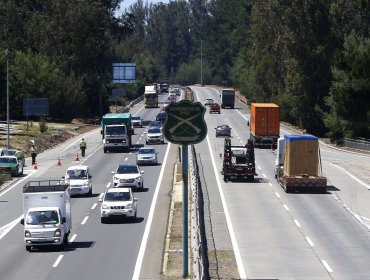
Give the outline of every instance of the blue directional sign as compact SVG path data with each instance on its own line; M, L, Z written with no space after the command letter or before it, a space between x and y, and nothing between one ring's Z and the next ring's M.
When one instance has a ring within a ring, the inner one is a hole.
M26 116L47 116L49 115L49 111L48 98L26 98L28 99L23 99L23 115Z
M136 82L136 64L134 63L113 63L113 83L118 84L116 83L121 83L125 84L134 83Z

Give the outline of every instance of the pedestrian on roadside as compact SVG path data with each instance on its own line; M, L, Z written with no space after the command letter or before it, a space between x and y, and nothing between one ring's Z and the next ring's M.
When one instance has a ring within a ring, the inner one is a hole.
M80 144L80 148L82 157L86 156L85 155L85 151L87 147L87 143L86 142L84 139L85 138L82 138Z
M37 149L36 148L34 144L33 143L30 149L32 160L32 165L36 164Z

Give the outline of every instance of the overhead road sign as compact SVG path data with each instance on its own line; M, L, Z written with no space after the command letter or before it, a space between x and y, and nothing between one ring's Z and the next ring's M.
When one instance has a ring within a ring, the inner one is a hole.
M113 83L117 84L126 84L135 83L136 81L136 64L134 63L113 63Z

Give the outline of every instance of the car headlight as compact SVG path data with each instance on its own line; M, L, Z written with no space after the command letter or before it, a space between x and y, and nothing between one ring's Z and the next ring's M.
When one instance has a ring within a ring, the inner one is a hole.
M119 178L117 177L113 177L114 182L115 181L119 180Z
M108 209L110 207L108 205L104 204L102 204L102 209Z
M89 184L89 182L87 181L85 182L84 182L83 186L88 186Z
M126 206L126 208L132 208L133 206L133 204L132 203L128 203Z
M141 180L141 176L137 177L134 179L137 181Z
M107 144L111 142L109 140L105 140L105 144L106 142Z

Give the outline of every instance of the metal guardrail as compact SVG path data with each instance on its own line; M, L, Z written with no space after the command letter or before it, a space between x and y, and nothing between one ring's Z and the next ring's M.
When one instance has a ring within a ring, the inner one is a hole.
M209 272L208 251L206 234L205 230L204 215L204 207L203 194L199 172L199 168L195 151L194 145L191 145L190 148L189 158L190 168L189 172L192 191L192 212L191 210L192 216L191 220L192 226L192 247L194 262L194 278L197 279L204 280L209 279Z
M344 141L344 146L347 147L354 149L368 151L370 151L370 141L369 139L361 138L352 139L348 138L345 138Z

